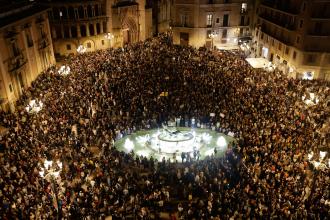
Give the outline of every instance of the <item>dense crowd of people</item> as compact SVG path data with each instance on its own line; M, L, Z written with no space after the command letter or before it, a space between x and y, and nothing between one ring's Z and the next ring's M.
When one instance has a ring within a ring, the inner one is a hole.
M18 101L16 112L2 115L2 124L10 130L1 140L6 149L0 160L0 219L102 219L110 215L115 219L159 219L159 212L168 212L172 219L329 219L330 201L329 165L321 168L311 161L327 162L329 155L319 159L319 151L330 147L329 117L330 113L330 83L319 80L308 81L288 78L280 71L268 72L251 68L242 57L229 51L213 51L203 48L197 49L187 46L173 45L170 33L117 49L104 50L70 57L66 62L72 72L65 76L58 73L54 66L40 75ZM178 117L195 120L213 126L218 125L220 132L234 132L236 141L222 157L211 156L204 160L173 163L120 152L114 146L114 141L119 137L141 129L153 128ZM52 169L61 173L55 178L40 175L45 161L53 161ZM24 107L33 99L43 102L43 109L37 113L29 113ZM164 92L168 92L168 96L160 96Z

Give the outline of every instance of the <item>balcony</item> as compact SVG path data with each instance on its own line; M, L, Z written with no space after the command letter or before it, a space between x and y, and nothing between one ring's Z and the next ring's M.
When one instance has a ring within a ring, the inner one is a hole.
M297 15L299 13L298 8L300 7L296 7L292 5L286 1L282 1L268 0L264 0L261 2L261 6L263 6L272 10L273 10L286 13L287 14L293 15Z
M49 46L49 42L46 36L45 36L39 40L38 43L38 49L41 50Z
M14 72L14 71L19 69L25 65L27 61L22 52L21 52L15 56L10 58L8 62L8 71L10 72Z
M291 46L293 45L293 40L291 35L291 38L289 34L284 34L283 31L279 31L275 29L271 29L271 28L265 25L262 25L261 27L261 31L266 34L279 41L286 45Z
M65 23L66 24L70 24L82 22L96 21L105 21L107 20L107 16L105 15L101 15L99 16L88 17L80 18L67 18L55 19L50 21L51 24L61 24Z
M278 26L286 29L290 31L294 31L296 29L295 25L293 21L290 22L288 19L284 19L273 17L266 13L262 13L258 15L260 16L259 17L266 21L274 24Z

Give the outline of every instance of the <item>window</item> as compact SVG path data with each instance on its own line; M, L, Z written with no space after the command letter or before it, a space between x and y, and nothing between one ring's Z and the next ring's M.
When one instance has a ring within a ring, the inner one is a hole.
M247 11L247 3L242 3L241 8L241 12L244 13Z
M33 46L33 42L31 36L28 29L27 31L26 29L26 39L28 47L32 47Z
M213 15L211 14L207 14L207 22L206 20L207 26L212 26Z
M20 53L20 52L16 44L17 43L13 41L11 44L12 48L12 51L14 56L18 56Z
M67 50L71 50L71 44L67 44L66 47Z
M300 41L300 37L298 36L297 36L296 41L297 45Z
M87 48L91 48L91 43L89 42L85 45L87 45Z
M10 82L9 86L10 92L13 92L12 84Z
M101 41L102 45L104 45L104 40Z
M261 34L261 39L265 38L264 37L264 34L262 32Z
M281 52L282 46L282 45L279 41L279 45L278 48Z
M220 22L220 18L216 18L216 23L219 24Z
M222 38L226 38L227 36L227 29L224 29L222 33Z
M241 16L240 26L244 26L244 22L245 24L244 19L245 21L245 16L243 16L245 15Z
M180 17L181 19L181 25L183 26L187 26L187 15L183 14L182 13Z
M296 59L296 56L297 54L295 50L293 53L293 59Z
M285 52L287 54L289 54L289 47L286 47Z
M302 9L302 11L305 11L306 7L306 2L303 2Z
M229 22L228 23L229 19L229 15L228 14L224 14L223 19L223 26L226 27L227 27Z
M273 38L272 40L272 46L276 45L275 44L275 42Z
M314 33L317 34L323 33L322 32L322 23L320 22L316 22L314 28Z
M303 20L300 20L300 22L299 27L302 28L303 24Z

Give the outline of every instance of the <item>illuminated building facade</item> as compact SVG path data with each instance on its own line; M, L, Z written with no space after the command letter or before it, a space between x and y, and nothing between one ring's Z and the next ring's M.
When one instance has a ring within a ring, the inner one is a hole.
M0 92L1 110L6 111L10 110L14 111L15 107L15 103L25 89L27 89L42 71L55 64L53 49L48 18L47 13L48 9L42 6L38 6L34 4L24 3L11 3L0 1L2 5L0 13Z
M119 47L129 43L133 43L146 38L152 36L152 9L148 9L148 5L145 0L129 1L131 0L92 0L88 1L66 0L53 0L45 3L52 8L49 14L55 53L56 57L59 59L70 54L75 54L80 45L84 47L86 52L113 47Z
M251 33L249 25L252 20L251 16L253 5L248 0L174 0L170 11L171 17L171 26L173 31L174 43L185 45L191 45L196 47L205 46L209 48L232 49L237 49L239 40L242 39L248 39Z
M253 48L257 56L265 57L291 76L301 78L317 78L330 80L330 1L326 0L322 1L318 0L288 0L284 1L276 0L261 0L256 7L256 18L254 34L254 43Z

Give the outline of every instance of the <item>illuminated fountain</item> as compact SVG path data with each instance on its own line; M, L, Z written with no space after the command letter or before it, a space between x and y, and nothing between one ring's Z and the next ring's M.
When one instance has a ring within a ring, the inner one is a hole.
M173 161L175 157L177 161L181 161L181 153L189 153L192 158L196 152L200 152L200 158L204 158L207 156L213 156L215 148L220 152L225 152L228 145L228 141L233 140L233 138L208 129L196 129L186 128L164 127L161 129L154 129L146 131L138 131L119 140L115 144L118 149L128 153L133 151L136 155L146 157L152 157L161 160L164 158Z

